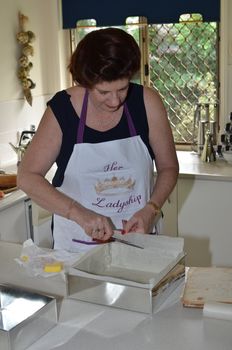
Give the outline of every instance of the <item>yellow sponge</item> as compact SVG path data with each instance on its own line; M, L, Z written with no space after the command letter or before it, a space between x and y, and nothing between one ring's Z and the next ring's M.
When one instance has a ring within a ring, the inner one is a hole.
M63 264L60 262L54 262L56 263L46 264L43 269L45 271L43 272L52 273L57 273L61 271L62 271L63 267Z
M21 255L21 260L24 262L28 262L29 258L28 256L24 255L22 257Z

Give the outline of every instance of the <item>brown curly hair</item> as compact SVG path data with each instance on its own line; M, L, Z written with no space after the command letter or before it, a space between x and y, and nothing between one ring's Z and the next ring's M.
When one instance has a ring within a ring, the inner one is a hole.
M131 79L140 69L140 62L141 56L139 47L133 37L122 29L114 28L107 28L93 31L89 33L80 41L71 57L70 63L68 67L74 81L86 88L91 88L98 83L104 81L110 82L120 79L127 78Z

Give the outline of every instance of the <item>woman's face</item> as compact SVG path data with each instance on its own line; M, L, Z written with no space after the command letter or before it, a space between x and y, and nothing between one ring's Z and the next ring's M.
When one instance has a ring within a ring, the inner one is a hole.
M126 98L129 86L129 79L125 78L111 82L103 82L96 84L93 88L89 90L89 96L91 101L95 108L107 112L113 112L118 110L124 102Z

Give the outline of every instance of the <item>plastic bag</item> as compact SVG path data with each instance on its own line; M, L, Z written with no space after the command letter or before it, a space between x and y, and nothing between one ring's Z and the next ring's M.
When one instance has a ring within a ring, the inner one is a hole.
M23 267L24 267L27 273L32 276L39 276L48 277L60 274L66 275L65 274L72 265L76 263L83 254L84 253L71 253L67 251L63 250L54 250L43 248L36 246L32 240L29 239L23 243L23 245L20 257L15 259L16 262Z

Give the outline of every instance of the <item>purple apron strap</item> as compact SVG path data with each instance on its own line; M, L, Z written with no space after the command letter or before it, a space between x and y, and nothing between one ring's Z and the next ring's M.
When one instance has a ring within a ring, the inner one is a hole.
M80 116L79 124L77 134L77 143L83 143L84 128L85 128L87 113L88 97L88 93L87 89L86 89L83 101L82 108Z
M87 112L88 98L88 93L87 88L86 90L83 101L82 108L80 116L79 124L77 134L77 143L83 143L84 128L85 128ZM124 111L127 118L127 120L129 131L131 137L136 136L137 136L137 133L131 116L126 103L124 103Z
M137 134L132 118L126 103L124 103L124 109L127 119L130 135L131 137L133 136L137 136Z

